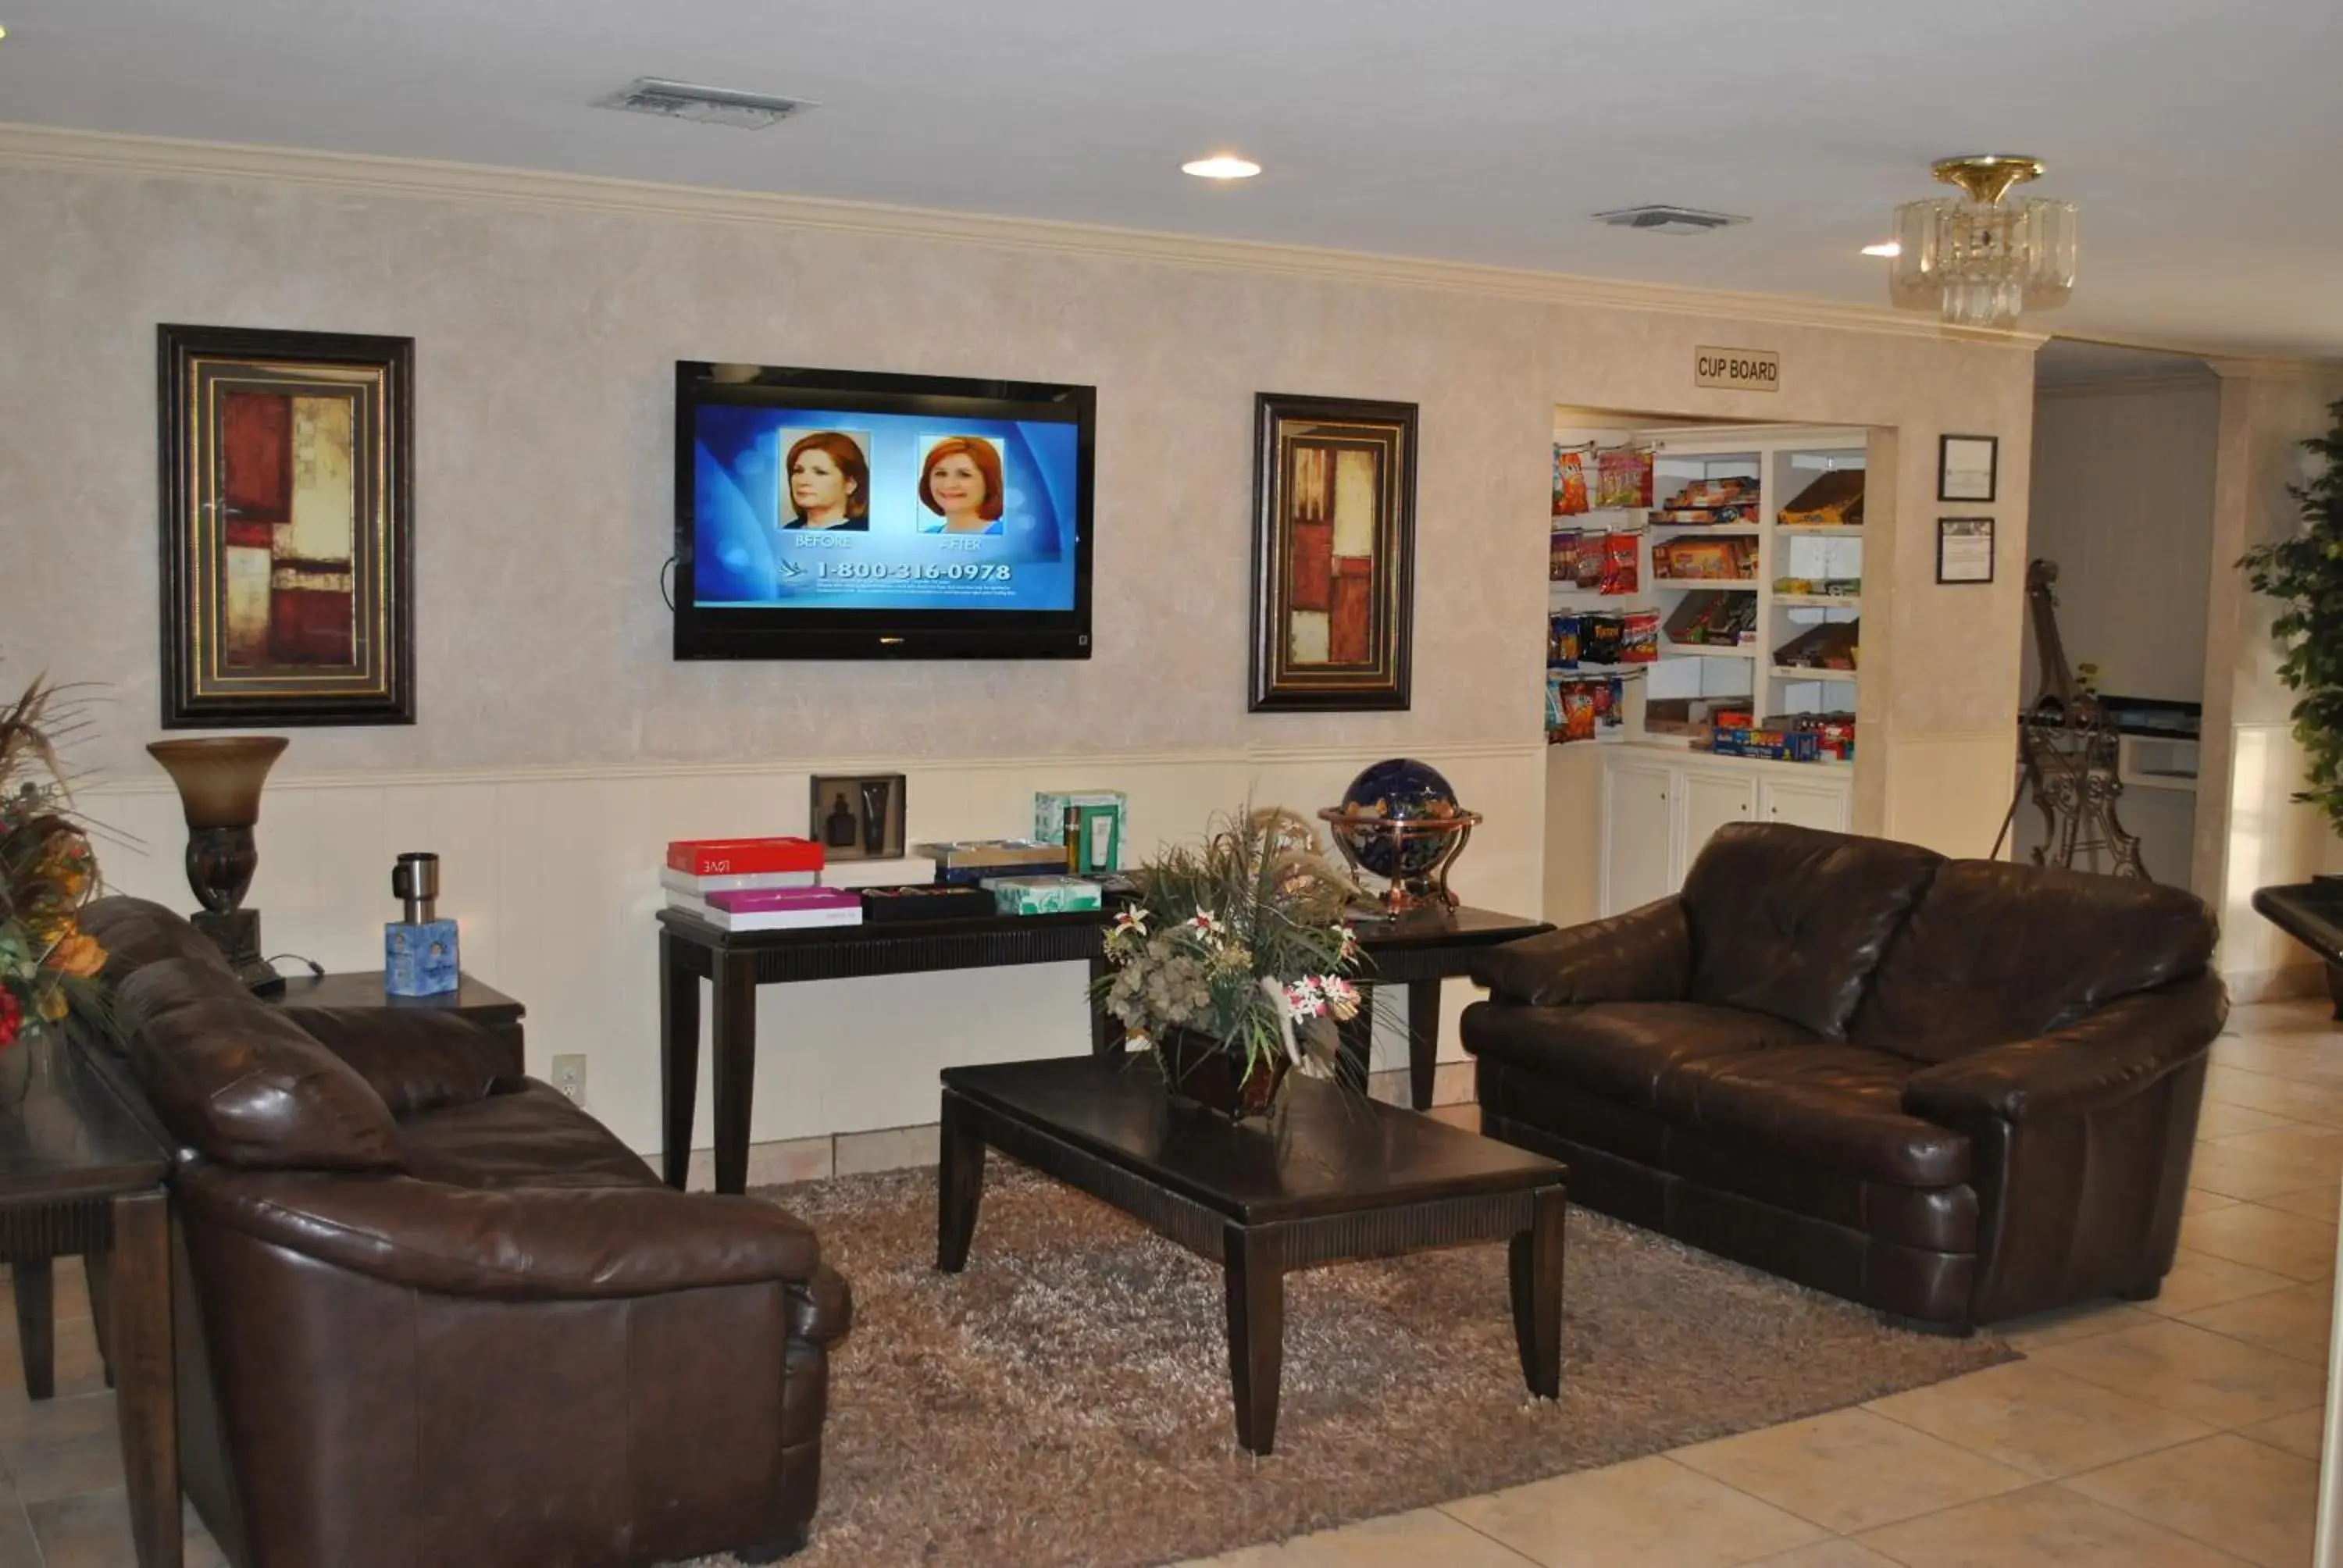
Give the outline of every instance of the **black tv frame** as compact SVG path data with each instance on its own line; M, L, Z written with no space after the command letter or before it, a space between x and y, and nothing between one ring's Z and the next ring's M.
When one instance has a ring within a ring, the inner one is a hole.
M1091 565L1094 483L1095 387L1080 385L682 361L676 363L674 609L674 659L830 660L908 658L1089 658L1091 652ZM847 411L1017 417L1013 406L1074 412L1077 433L1075 602L1071 610L699 610L694 599L696 409L704 402Z

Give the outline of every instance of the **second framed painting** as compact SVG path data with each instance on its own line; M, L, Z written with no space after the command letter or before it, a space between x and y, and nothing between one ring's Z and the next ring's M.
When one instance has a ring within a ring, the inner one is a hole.
M1258 397L1250 711L1368 710L1409 709L1417 407L1407 404L1262 394Z
M159 327L163 728L400 724L414 722L411 450L412 339L169 325Z

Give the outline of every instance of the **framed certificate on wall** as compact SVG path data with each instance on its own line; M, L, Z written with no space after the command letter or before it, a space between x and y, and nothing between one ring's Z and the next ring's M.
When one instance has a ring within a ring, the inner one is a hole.
M1941 435L1937 500L1991 503L1996 499L1997 459L1997 437L1963 435Z
M1987 517L1939 518L1936 581L1940 584L1991 584L1995 576L1995 538L1994 518Z

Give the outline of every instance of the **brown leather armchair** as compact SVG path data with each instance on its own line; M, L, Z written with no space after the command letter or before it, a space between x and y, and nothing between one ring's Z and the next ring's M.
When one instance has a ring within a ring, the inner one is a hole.
M184 1247L179 1360L187 1491L238 1568L626 1568L729 1550L761 1563L802 1546L817 1503L828 1345L847 1330L851 1306L844 1280L821 1264L815 1234L789 1213L752 1199L674 1192L601 1126L548 1086L516 1075L503 1041L454 1016L424 1010L347 1012L275 1007L248 997L200 934L160 907L114 898L90 906L84 925L104 943L129 1069L181 1151L173 1188Z
M2102 1294L2152 1297L2173 1261L2208 1050L2227 1014L2222 983L2207 968L2216 930L2201 902L2171 887L1988 861L1953 861L1915 846L1768 824L1732 824L1716 833L1677 895L1618 917L1490 950L1473 972L1493 994L1463 1014L1486 1133L1565 1161L1578 1201L1908 1321L1954 1331Z

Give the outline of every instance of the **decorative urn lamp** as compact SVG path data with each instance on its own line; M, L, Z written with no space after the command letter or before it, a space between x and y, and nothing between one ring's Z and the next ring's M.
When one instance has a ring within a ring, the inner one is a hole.
M1458 901L1447 887L1447 869L1463 849L1481 815L1463 809L1446 779L1428 765L1412 759L1391 759L1370 766L1353 779L1340 806L1322 809L1317 815L1328 824L1335 844L1353 869L1386 881L1383 902L1393 914L1426 906L1453 910Z
M283 989L283 980L260 954L259 911L240 907L257 866L255 835L262 788L271 766L289 742L283 737L225 737L156 741L146 748L171 777L179 792L189 833L185 863L191 888L204 908L190 919L219 949L249 989L266 993Z

